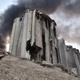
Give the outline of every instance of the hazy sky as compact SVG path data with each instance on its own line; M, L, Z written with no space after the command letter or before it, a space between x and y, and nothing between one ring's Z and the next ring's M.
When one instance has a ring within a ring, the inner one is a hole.
M11 4L15 3L15 0L0 0L0 13L3 13L5 9L7 9Z
M75 49L76 48L80 50L80 16L73 15L75 16L70 18L68 16L67 18L67 14L66 16L64 12L57 13L59 12L56 11L55 13L50 15L50 17L56 21L57 25L57 30L59 31L57 31L59 36L59 40L60 38L64 38L65 39L65 43L68 45L72 45ZM70 35L69 36L69 34L70 34Z

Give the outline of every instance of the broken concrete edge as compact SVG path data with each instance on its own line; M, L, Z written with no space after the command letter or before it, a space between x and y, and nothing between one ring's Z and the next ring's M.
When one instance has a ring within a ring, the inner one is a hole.
M9 52L3 51L0 51L0 59L1 61L4 57L9 56L13 56L16 57L13 55Z
M56 68L54 67L61 68L63 71L68 72L66 68L60 64L54 64L44 61L43 61L39 64L42 66L50 68Z
M60 64L53 64L46 61L41 61L43 62L33 62L40 65L44 67L50 68L53 69L51 68L55 69L56 67L61 69L63 71L61 72L67 73L73 76L78 77L79 77L79 76L70 71L67 70L67 68L64 68L66 67Z
M54 22L55 28L57 25L55 21L55 20L52 19L47 15L43 12L39 10L35 9L36 10L31 10L27 9L27 10L23 12L20 16L16 17L19 18L19 17L22 18L24 16L22 15L26 15L24 14L30 11L36 11L36 13L44 17L45 18L50 20L48 21ZM15 21L17 19L14 19L14 23Z
M4 51L0 51L0 60L4 57L8 55L9 54L11 53Z
M41 61L43 62L33 62L40 65L41 65L41 66L53 69L57 68L56 67L61 69L63 71L61 72L68 73L70 75L77 77L79 77L79 75L77 75L72 72L67 70L68 69L64 67L66 66L62 66L61 64L53 64L46 61Z

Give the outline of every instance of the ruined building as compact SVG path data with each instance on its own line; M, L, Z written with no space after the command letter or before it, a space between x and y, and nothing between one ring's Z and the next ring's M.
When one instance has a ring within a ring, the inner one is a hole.
M10 52L11 53L16 56L18 57L25 58L30 58L32 60L39 61L44 60L48 62L50 62L54 64L58 63L59 61L58 57L57 44L56 29L55 27L56 25L55 21L51 19L51 18L39 11L35 10L32 11L28 10L20 17L15 19L14 21L12 33L11 39Z
M14 20L13 28L11 37L10 52L12 54L15 56L19 57L20 58L27 58L31 60L38 61L36 62L41 62L43 60L49 62L53 64L60 64L66 68L67 70L80 75L80 54L78 50L73 48L74 47L65 45L65 43L64 39L62 39L58 40L56 34L56 24L54 20L53 20L45 14L39 11L35 10L31 11L32 10L27 10L22 14L23 15L19 17Z
M79 50L76 49L71 46L65 45L65 43L64 39L59 39L58 42L59 49L58 47L59 51L61 61L60 59L61 66L62 65L70 72L74 72L72 73L80 75L80 55Z

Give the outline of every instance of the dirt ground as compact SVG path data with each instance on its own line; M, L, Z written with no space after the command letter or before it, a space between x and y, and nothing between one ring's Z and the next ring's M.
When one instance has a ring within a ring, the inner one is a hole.
M7 56L5 57L1 60L0 61L0 80L80 80L79 78L74 76L62 71L62 69L58 68L59 67L49 68L41 66L40 65L35 63L28 60L24 60L16 58L16 57L11 56Z

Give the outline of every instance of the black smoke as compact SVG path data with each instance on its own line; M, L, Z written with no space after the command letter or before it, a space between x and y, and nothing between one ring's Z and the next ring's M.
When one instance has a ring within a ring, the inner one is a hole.
M5 12L2 16L3 16L2 22L0 26L0 32L1 36L0 37L0 48L5 49L5 47L6 37L11 35L12 27L14 19L20 15L20 14L26 10L26 8L25 7L21 5L22 6L18 5L11 5Z
M18 0L18 3L21 4L25 5L26 8L33 9L37 9L42 11L47 14L50 14L55 11L60 4L61 4L61 0Z

